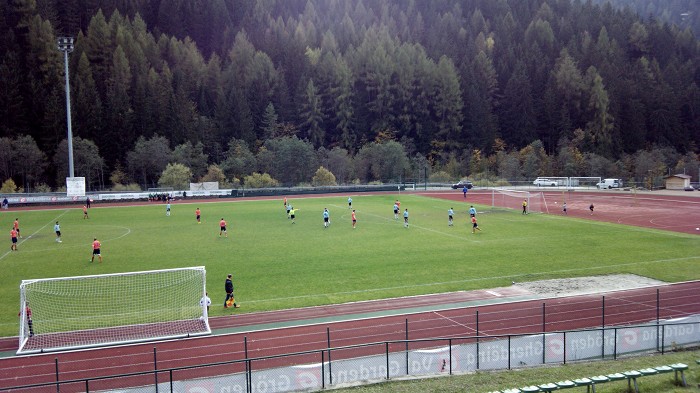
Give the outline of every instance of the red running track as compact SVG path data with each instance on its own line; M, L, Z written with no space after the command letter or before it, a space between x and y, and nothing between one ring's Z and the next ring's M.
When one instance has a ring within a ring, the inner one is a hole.
M469 337L476 335L476 319L478 311L480 336L578 329L592 327L635 324L655 320L657 316L657 290L659 304L658 317L664 319L700 314L700 281L661 286L593 295L519 301L469 307L441 308L440 304L462 301L492 301L501 297L523 295L519 290L505 288L493 290L422 296L275 312L255 313L212 319L212 328L254 328L260 324L289 319L298 320L312 316L330 318L385 309L401 310L419 304L435 308L430 311L265 330L259 330L164 342L0 359L0 388L34 383L55 382L56 360L60 371L60 381L154 370L154 348L159 369L245 359L245 343L250 358L327 348L329 339L332 347L405 339L408 324L408 339ZM264 368L294 363L319 362L319 356L308 356L257 362L258 367ZM378 353L385 349L382 345L335 352L334 359L346 358ZM244 370L243 363L208 369L207 373L230 373ZM130 384L153 382L153 375L135 379ZM84 391L84 385L71 387L62 386L61 391ZM411 344L411 349L437 345L425 342L419 345ZM195 370L188 377L197 376Z

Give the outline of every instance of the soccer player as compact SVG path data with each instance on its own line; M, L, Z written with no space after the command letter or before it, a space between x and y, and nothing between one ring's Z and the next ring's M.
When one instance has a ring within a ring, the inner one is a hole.
M30 337L34 336L34 331L33 327L32 314L31 308L29 306L29 302L26 302L25 313L26 313L27 323L29 330L29 335ZM18 314L18 316L21 316L21 310Z
M60 226L58 221L57 220L54 226L54 230L56 234L56 242L61 243L61 235Z
M396 220L398 220L399 216L399 209L400 209L398 204L397 203L398 201L394 203L393 208L395 219Z
M567 204L565 201L562 206L562 208L563 214L568 215L567 210Z
M287 205L287 198L285 195L284 199L283 204L284 202L285 209Z
M478 226L476 217L474 216L471 217L472 227L472 234L474 234L476 230L482 231L481 230Z
M589 207L590 213L592 215L593 215L594 209L594 205L591 203Z
M351 209L352 209L352 198L350 197L348 197L348 208Z
M356 213L354 209L353 208L351 216L352 220L352 226L354 230L356 228L356 224L357 220L356 217Z
M84 219L88 219L89 218L88 213L87 207L85 204L82 209L83 211L83 217Z
M327 209L328 208L324 208L323 216L324 222L324 228L326 228L328 227L330 223L329 218L329 213Z
M220 224L220 232L219 237L221 237L222 233L225 234L225 237L228 237L227 230L226 225L227 227L227 224L223 217L222 219L221 217Z
M10 235L11 233L11 240L12 244L11 246L11 250L16 251L17 251L17 238L18 234L17 230L13 227L11 229Z
M407 228L409 227L409 213L407 209L406 208L403 214L404 220L404 227Z
M169 200L166 205L166 216L170 216L171 208Z
M205 296L203 296L200 300L200 306L202 306L202 307L206 305L207 309L207 314L209 311L211 303L211 299L208 296L208 292L205 292Z
M291 203L288 203L286 206L287 216L289 220L290 218L290 214L292 207Z
M197 224L201 224L201 212L199 208L196 208L195 212Z
M449 208L451 209L448 209L448 226L453 226L453 217L454 213L453 208Z
M400 211L400 206L401 204L399 200L397 200L399 199L395 200L395 203L398 207Z
M100 241L96 238L95 237L92 246L93 250L92 255L90 262L94 262L95 255L96 256L98 256L99 262L100 263L102 262L101 249L101 245Z
M234 291L234 287L232 281L232 275L228 274L225 282L226 300L225 298L224 308L228 308L230 306L227 304L231 303L234 308L239 308L240 306L235 302Z
M16 232L17 237L22 238L20 231L19 225L18 218L16 218L13 224L13 228Z
M468 190L467 186L465 185L463 188L462 192L463 192L464 199L466 199L467 194Z
M290 218L293 225L295 222L295 215L296 209L295 209L292 207L289 213L290 214Z
M476 209L472 206L474 205L471 205L469 211L470 217L475 217L476 215Z
M522 214L527 214L527 208L528 202L527 204L527 199L524 199L522 203Z

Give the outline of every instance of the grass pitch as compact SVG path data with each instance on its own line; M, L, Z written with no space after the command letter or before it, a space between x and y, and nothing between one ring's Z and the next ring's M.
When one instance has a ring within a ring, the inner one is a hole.
M477 205L480 231L472 235L466 204L415 195L353 195L353 206L357 211L357 227L353 230L346 196L315 198L289 198L297 212L294 224L288 219L281 199L225 202L183 201L173 202L171 216L166 217L164 203L129 207L93 207L86 221L80 208L33 211L12 211L0 213L0 224L9 232L12 221L18 216L22 235L17 252L9 252L9 235L5 251L0 253L0 336L9 336L18 334L19 286L22 279L87 275L205 265L207 269L207 289L212 300L211 316L392 297L504 286L516 281L616 273L632 273L672 282L700 278L700 243L697 236L583 220L555 215L532 214L524 216L514 210L497 210ZM223 310L225 276L230 272L234 277L236 300L243 308ZM89 262L93 236L102 242L103 263ZM395 220L391 206L398 197L401 201L401 211L409 209L409 228L404 228L402 216ZM228 221L228 238L219 237L219 219ZM52 225L59 220L63 243L56 243ZM324 207L330 210L331 226L324 229L322 214ZM452 206L455 211L455 226L447 226L447 210ZM194 212L198 206L202 212L202 224L197 224Z

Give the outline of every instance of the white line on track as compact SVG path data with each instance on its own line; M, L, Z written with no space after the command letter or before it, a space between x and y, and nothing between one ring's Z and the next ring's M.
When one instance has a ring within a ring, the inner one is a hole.
M456 325L460 326L464 328L469 332L476 332L476 330L472 328L471 328L467 325L458 322L451 318L441 314L438 312L434 312L432 313L436 315L451 322Z
M20 241L18 245L22 244L51 224L56 221L70 210L66 209L63 212L53 219L37 230L26 238L22 238L25 240ZM1 260L11 253L13 251L10 250L0 256L0 260Z

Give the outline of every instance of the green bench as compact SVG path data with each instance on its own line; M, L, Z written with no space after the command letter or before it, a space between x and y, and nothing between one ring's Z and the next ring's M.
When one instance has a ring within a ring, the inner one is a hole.
M673 369L674 373L674 377L676 384L679 384L679 379L678 377L680 373L680 378L681 386L686 387L687 385L684 374L684 371L688 369L688 365L681 363L675 363L677 364L672 364L668 366L672 369Z
M509 389L501 391L500 393L521 393L550 392L561 389L565 389L585 386L588 392L596 393L596 385L603 384L609 382L624 380L628 380L628 392L634 385L634 392L639 393L637 379L646 376L674 372L675 383L685 387L687 386L684 371L688 369L688 365L681 363L662 366L647 368L639 370L632 370L621 373L614 373L606 375L600 375L587 378L582 378L538 385L529 386L517 389ZM695 362L700 365L700 359ZM500 392L489 392L492 393L498 393Z

